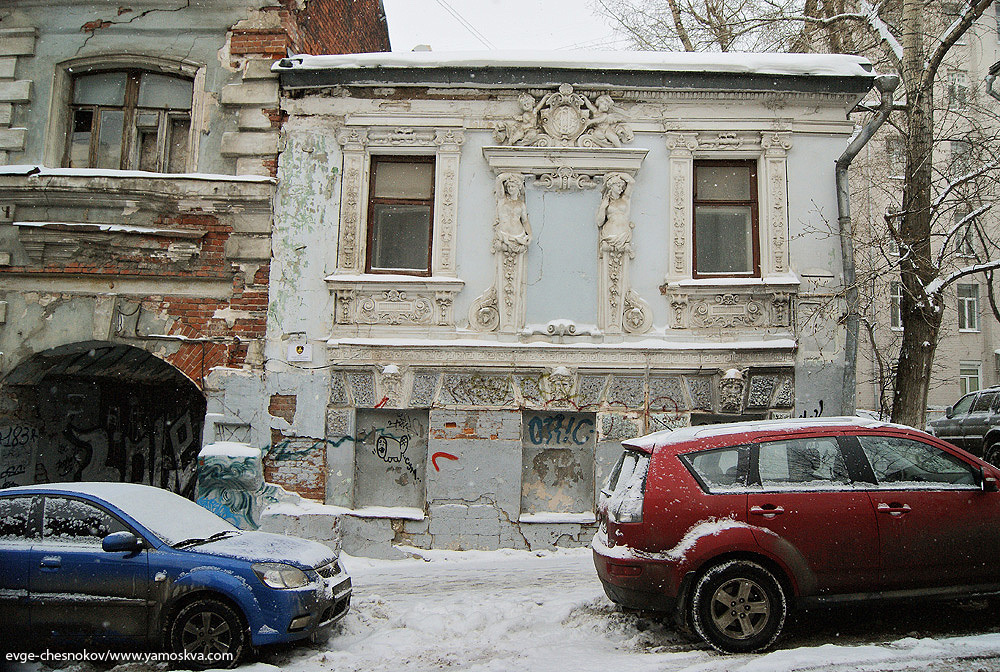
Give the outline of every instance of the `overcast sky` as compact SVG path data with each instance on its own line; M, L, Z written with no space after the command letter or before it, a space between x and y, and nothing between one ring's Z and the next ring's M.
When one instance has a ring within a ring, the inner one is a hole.
M392 51L411 51L415 45L429 44L434 51L454 51L495 49L583 49L610 50L626 48L625 41L614 34L608 22L591 8L592 0L382 0L387 14ZM461 20L449 12L449 8L472 27L466 27Z

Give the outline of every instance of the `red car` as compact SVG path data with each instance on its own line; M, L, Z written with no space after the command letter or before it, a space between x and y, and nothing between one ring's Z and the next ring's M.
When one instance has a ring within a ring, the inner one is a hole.
M680 626L692 629L711 646L722 652L752 652L768 648L780 634L788 610L851 600L927 597L963 597L1000 592L1000 470L962 450L913 428L854 418L820 418L701 426L657 433L623 442L624 451L601 494L599 530L592 544L597 572L610 599L625 607L672 612Z

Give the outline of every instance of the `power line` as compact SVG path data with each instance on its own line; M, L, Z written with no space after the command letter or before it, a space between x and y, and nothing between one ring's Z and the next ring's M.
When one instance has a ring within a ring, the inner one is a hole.
M629 42L630 38L625 37L619 38L614 38L608 37L606 38L598 38L591 40L575 43L554 48L557 50L566 50L583 49L602 48L607 47L614 48L618 45Z
M485 46L490 49L496 49L496 46L478 30L445 0L436 0L439 5L449 13L479 41Z

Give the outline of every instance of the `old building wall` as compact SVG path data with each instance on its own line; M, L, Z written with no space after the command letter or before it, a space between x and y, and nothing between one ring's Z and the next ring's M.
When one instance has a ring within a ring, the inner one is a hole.
M379 71L386 81L374 89L372 72L359 73L366 84L352 87L350 69L323 74L333 59L284 60L278 67L286 92L276 201L271 298L265 357L297 404L270 450L280 457L291 436L326 473L326 503L346 508L345 549L388 556L389 542L448 548L544 547L586 544L593 530L598 493L620 454L620 440L665 428L746 418L787 417L820 409L834 415L841 404L842 348L836 320L840 282L839 243L823 232L835 210L832 167L853 127L843 116L855 98L808 88L780 95L767 91L678 91L658 85L632 88L568 83L602 76L548 72L549 64L489 76L518 82L507 86L461 85L453 68L439 87L412 85L409 78L434 79L424 70ZM691 197L696 162L745 167L755 178L755 272L746 278L696 277L692 270ZM375 269L372 226L379 190L375 170L389 162L434 166L428 266L425 271ZM325 380L322 436L298 403L314 403L318 380Z
M324 51L389 48L380 3L310 3L231 0L168 3L143 1L121 5L36 0L0 8L0 353L0 389L15 388L0 414L0 426L31 426L32 460L40 465L86 434L92 450L103 442L112 448L103 464L94 456L86 474L151 482L191 494L189 472L204 430L208 440L240 440L266 447L283 420L271 420L263 356L270 281L272 208L281 116L272 62L305 45ZM64 386L92 390L94 398L86 410L55 423L58 409L45 395ZM125 422L128 435L149 437L144 466L131 468L112 438ZM191 444L170 443L184 409ZM345 16L309 18L316 11L344 12ZM138 405L127 408L116 401L132 396ZM316 494L323 495L326 476L319 476ZM78 479L82 469L56 475ZM184 483L167 472L182 470ZM0 466L13 457L0 453ZM322 473L322 463L307 468Z

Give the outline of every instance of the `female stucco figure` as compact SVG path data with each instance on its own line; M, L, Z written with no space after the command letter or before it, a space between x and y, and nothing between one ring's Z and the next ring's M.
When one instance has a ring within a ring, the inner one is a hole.
M601 251L623 252L631 250L632 229L634 225L630 220L630 202L634 180L629 176L623 173L611 173L606 177L602 199L597 214L597 223L600 233Z
M524 178L516 173L503 173L497 176L495 191L497 202L497 215L494 227L493 251L522 252L526 250L530 242L532 234L524 197Z

